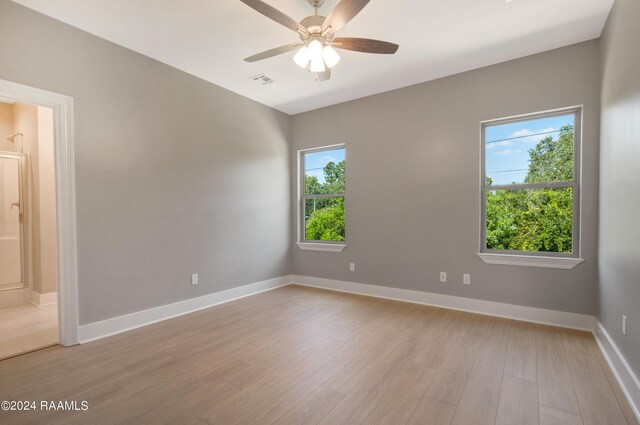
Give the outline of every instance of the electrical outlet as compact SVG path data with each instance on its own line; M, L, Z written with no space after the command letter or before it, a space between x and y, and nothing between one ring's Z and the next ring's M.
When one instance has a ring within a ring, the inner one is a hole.
M198 274L192 274L191 279L191 284L193 285L197 285L199 283L198 278Z
M349 268L350 272L355 272L355 263L350 263Z
M447 273L445 272L440 272L440 282L447 282Z
M463 284L468 285L472 284L471 283L470 274L463 274Z
M626 335L627 333L627 317L628 316L624 315L622 317L622 331L623 335Z

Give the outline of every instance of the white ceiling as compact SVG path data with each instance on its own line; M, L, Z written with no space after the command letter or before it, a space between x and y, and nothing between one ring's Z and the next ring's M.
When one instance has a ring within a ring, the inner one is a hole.
M103 38L143 54L289 114L294 114L517 58L598 37L614 0L514 0L508 4L503 0L373 0L337 34L385 40L399 44L401 49L394 55L375 55L338 50L343 59L333 70L332 80L325 82L315 82L310 74L296 66L292 60L293 52L252 64L244 62L243 58L267 49L300 40L295 33L261 15L237 0L13 0L21 4ZM305 0L265 0L298 21L314 11ZM249 78L262 72L276 82L265 86ZM326 16L339 0L327 0L320 13Z

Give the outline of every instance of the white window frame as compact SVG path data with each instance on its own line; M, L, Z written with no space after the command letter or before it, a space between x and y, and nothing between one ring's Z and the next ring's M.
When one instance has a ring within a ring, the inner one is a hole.
M338 144L301 150L298 151L298 210L297 214L298 230L298 240L297 244L300 249L304 250L330 252L342 252L346 246L346 234L345 241L312 241L306 240L305 233L306 228L305 224L305 199L323 198L345 197L345 209L346 207L346 183L345 186L345 192L341 194L313 195L305 195L305 156L306 154L338 149L344 149L345 153L345 165L346 163L347 153L346 144L342 143ZM345 176L346 174L346 166L345 168Z
M480 239L478 256L486 263L495 264L566 269L572 269L584 261L580 258L581 206L581 168L582 124L583 109L581 105L571 107L490 120L481 122L480 171ZM574 166L573 181L567 182L528 183L488 186L486 182L486 129L493 126L569 114L574 114ZM572 187L573 191L572 246L573 253L562 253L506 250L488 249L486 245L486 195L488 191L497 190L509 190L559 188Z

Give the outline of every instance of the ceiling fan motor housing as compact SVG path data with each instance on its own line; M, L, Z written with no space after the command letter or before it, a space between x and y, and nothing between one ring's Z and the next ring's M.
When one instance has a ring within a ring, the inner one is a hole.
M326 17L318 15L313 15L305 18L299 23L306 28L311 36L322 36L322 25L326 18ZM324 37L328 40L332 39L332 34L330 30ZM305 42L310 38L300 33L301 40Z

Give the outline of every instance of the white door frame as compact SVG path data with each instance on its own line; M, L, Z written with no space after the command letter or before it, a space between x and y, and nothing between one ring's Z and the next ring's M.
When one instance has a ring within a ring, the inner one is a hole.
M58 254L57 269L59 333L59 343L66 346L78 344L78 306L77 273L76 220L75 194L74 147L73 111L73 101L71 97L3 80L0 79L0 98L11 100L23 103L35 104L52 108L54 112L54 141L56 186L57 240Z

